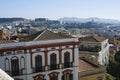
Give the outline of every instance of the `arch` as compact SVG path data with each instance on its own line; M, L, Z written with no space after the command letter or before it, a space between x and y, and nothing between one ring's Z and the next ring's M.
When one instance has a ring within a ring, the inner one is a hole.
M62 74L63 72L62 79L63 80L73 80L73 77L72 70L66 69L68 70L63 71Z
M35 80L46 80L44 79L45 75L41 74L39 74L33 77L34 79Z
M18 57L15 56L11 58L11 66L12 76L16 76L19 75L19 61Z
M10 69L10 63L8 58L5 58L5 71L9 71Z
M55 54L56 54L57 63L58 65L60 60L59 59L59 51L57 50L53 50L55 51L48 51L47 58L48 58L47 62L48 60L48 65L50 65L50 55L54 53Z
M22 55L20 59L21 65L21 69L25 69L25 59Z
M45 65L45 61L44 58L45 60L44 56L45 58L44 54L45 56L44 52L40 52L38 53L33 53L32 56L32 60L33 64L32 62L32 67L35 68L35 58L37 55L41 55L42 57L42 65L44 66Z
M69 52L65 52L64 55L64 67L69 67L70 65L70 53Z
M42 71L42 56L41 55L37 55L36 57L35 55L35 72L39 72Z
M58 80L58 76L59 72L53 72L49 74L48 74L50 78L50 80Z
M73 50L71 49L65 49L63 50L62 51L62 63L64 63L64 55L66 52L70 53L70 62L74 61L72 60Z
M53 52L50 56L50 69L52 70L57 68L57 55L54 53Z

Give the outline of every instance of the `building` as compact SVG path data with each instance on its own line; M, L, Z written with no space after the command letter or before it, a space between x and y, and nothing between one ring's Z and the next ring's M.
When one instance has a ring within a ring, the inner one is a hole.
M79 76L79 80L105 80L106 72L106 71L105 67L104 67L100 65L98 65L87 60L83 59L79 59L79 74L78 72Z
M110 54L110 58L114 59L114 56L117 51L119 51L118 44L119 46L119 41L118 41L113 37L114 38L109 38L109 46L110 44L109 50Z
M0 29L0 40L2 40L4 38L5 34L2 29L1 31Z
M0 46L0 68L1 68L16 80L78 80L78 47L79 41L78 43L78 38L74 38L70 36L64 35L57 33L55 33L47 29L45 30L40 32L36 34L25 38L20 41L24 41L25 42L21 42L2 44Z
M0 80L15 80L11 77L1 69L0 70Z
M102 65L108 65L109 61L109 44L108 39L103 38L105 37L99 37L101 36L93 35L95 36L90 36L79 38L80 45L79 46L79 53L80 55L79 56L83 58L85 58L91 61L98 63Z

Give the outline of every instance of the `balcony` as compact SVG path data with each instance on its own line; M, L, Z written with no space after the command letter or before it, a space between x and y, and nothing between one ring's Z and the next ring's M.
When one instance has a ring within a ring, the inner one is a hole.
M56 65L48 65L48 70L53 70L60 69L59 64L54 64Z
M67 62L62 64L62 68L66 68L73 67L73 62Z
M12 76L16 76L23 75L27 72L26 71L25 69L23 70L24 69L20 70L10 71L6 71L6 73Z
M86 47L80 46L79 49L79 51L84 51L93 52L97 52L101 51L101 48L99 46L91 47Z
M40 67L33 68L33 73L41 72L45 72L45 66L38 66Z

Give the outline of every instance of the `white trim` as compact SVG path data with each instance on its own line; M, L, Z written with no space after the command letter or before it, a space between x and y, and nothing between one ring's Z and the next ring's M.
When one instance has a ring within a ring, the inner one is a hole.
M57 64L59 64L59 51L55 50L56 51L49 51L48 54L48 65L50 65L50 55L53 53L57 55Z
M42 66L46 65L45 64L44 53L45 52L37 52L39 53L35 53L32 55L32 59L33 63L32 66L35 67L35 58L37 55L41 55L42 57Z

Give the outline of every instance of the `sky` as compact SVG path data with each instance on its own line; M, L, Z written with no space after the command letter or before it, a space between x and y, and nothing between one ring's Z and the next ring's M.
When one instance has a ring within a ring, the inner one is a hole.
M65 17L76 17L81 18L96 17L110 19L115 19L120 20L120 0L0 0L0 18L4 18L17 17L21 17L31 19L38 18L42 18L57 19Z

